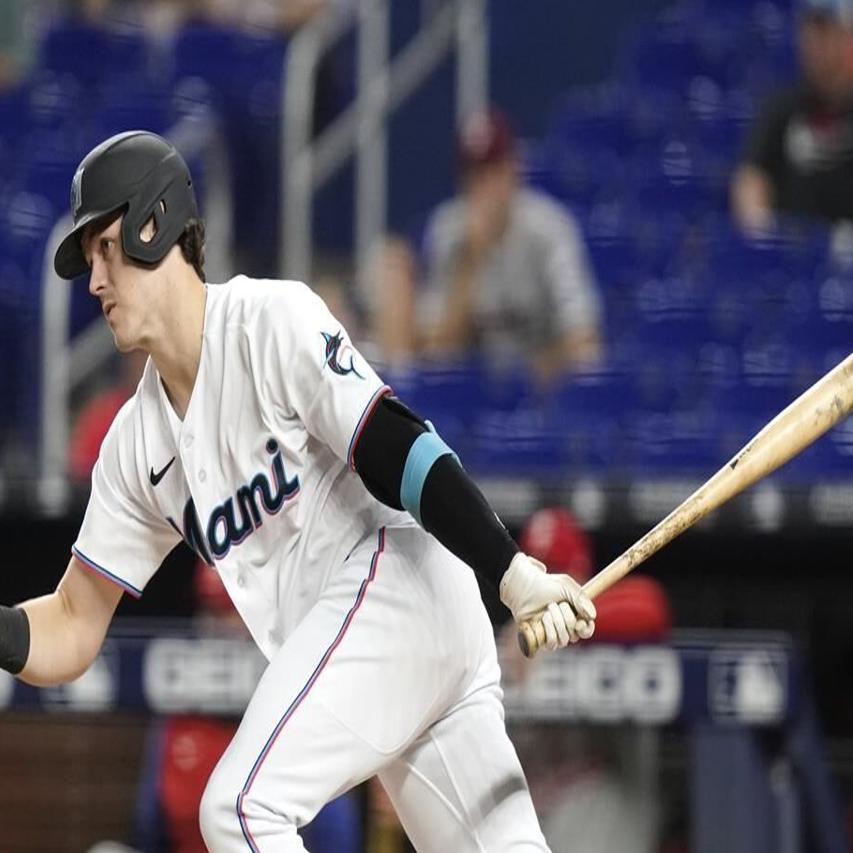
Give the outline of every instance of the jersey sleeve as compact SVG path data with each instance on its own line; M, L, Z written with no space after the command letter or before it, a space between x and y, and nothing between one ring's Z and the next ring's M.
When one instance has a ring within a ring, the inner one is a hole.
M362 429L374 407L383 396L391 391L353 345L344 327L331 313L323 301L306 286L296 282L278 283L282 295L271 300L259 320L259 328L255 334L262 349L261 358L274 403L288 407L299 419L310 434L325 444L350 467L354 467L353 454Z
M166 556L180 540L178 533L145 502L145 484L138 473L144 470L144 460L134 438L131 400L118 414L105 438L92 474L91 493L82 525L71 552L88 567L113 581L134 597L139 596Z

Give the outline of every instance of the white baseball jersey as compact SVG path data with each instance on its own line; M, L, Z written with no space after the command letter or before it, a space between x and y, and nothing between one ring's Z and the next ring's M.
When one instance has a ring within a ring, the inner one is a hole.
M73 552L86 564L137 596L180 537L219 571L235 604L270 663L256 689L237 732L208 783L200 808L200 824L207 848L225 853L305 850L296 832L336 795L378 772L418 849L430 853L546 849L517 758L503 726L494 638L472 572L404 514L374 500L351 467L361 427L387 388L358 353L320 299L300 282L254 281L239 276L225 285L208 285L200 363L186 415L179 421L151 360L133 398L121 409L104 441L94 472L90 502Z
M220 573L231 598L263 653L270 658L322 592L329 573L353 548L383 525L415 524L409 515L387 508L371 496L352 467L354 446L370 411L388 389L351 344L345 331L315 294L301 282L251 280L240 275L224 285L208 285L200 365L185 418L179 421L151 359L135 394L117 415L104 441L93 473L91 496L73 554L137 597L180 537Z

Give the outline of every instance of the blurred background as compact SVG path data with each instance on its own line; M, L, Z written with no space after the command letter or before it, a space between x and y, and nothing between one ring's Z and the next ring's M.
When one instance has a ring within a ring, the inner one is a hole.
M0 601L10 604L52 589L63 571L86 504L90 470L110 420L134 388L142 367L133 356L120 361L83 280L70 287L52 272L53 244L67 224L69 186L76 164L95 143L121 130L147 128L172 138L191 165L207 227L207 279L223 282L235 273L309 281L400 397L437 426L525 549L582 580L611 560L713 473L772 416L850 352L853 341L853 8L847 0L396 0L79 0L0 0L0 537L4 543ZM797 853L850 850L853 837L853 575L853 422L840 425L794 461L690 531L602 598L596 641L529 665L521 659L493 590L485 590L504 663L508 721L553 851L669 853ZM169 557L139 601L125 600L98 663L69 687L38 691L0 675L0 851L203 851L194 816L204 780L227 743L263 666L215 580L182 546ZM410 849L380 789L369 783L323 812L305 832L310 850L388 853Z

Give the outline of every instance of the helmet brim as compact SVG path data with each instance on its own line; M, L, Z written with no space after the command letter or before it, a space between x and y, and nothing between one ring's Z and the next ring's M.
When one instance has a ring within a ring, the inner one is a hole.
M83 230L89 225L101 219L105 219L113 215L127 205L123 204L113 209L90 211L84 214L62 240L57 249L54 256L54 268L57 275L64 279L72 280L88 272L89 268L83 253L81 242Z

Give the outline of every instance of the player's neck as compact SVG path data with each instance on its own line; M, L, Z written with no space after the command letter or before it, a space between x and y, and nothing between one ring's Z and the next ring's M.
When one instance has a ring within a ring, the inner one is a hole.
M195 277L175 289L175 300L163 318L161 331L150 343L149 351L163 383L168 397L179 418L183 419L189 405L199 368L202 350L205 308L208 289Z

